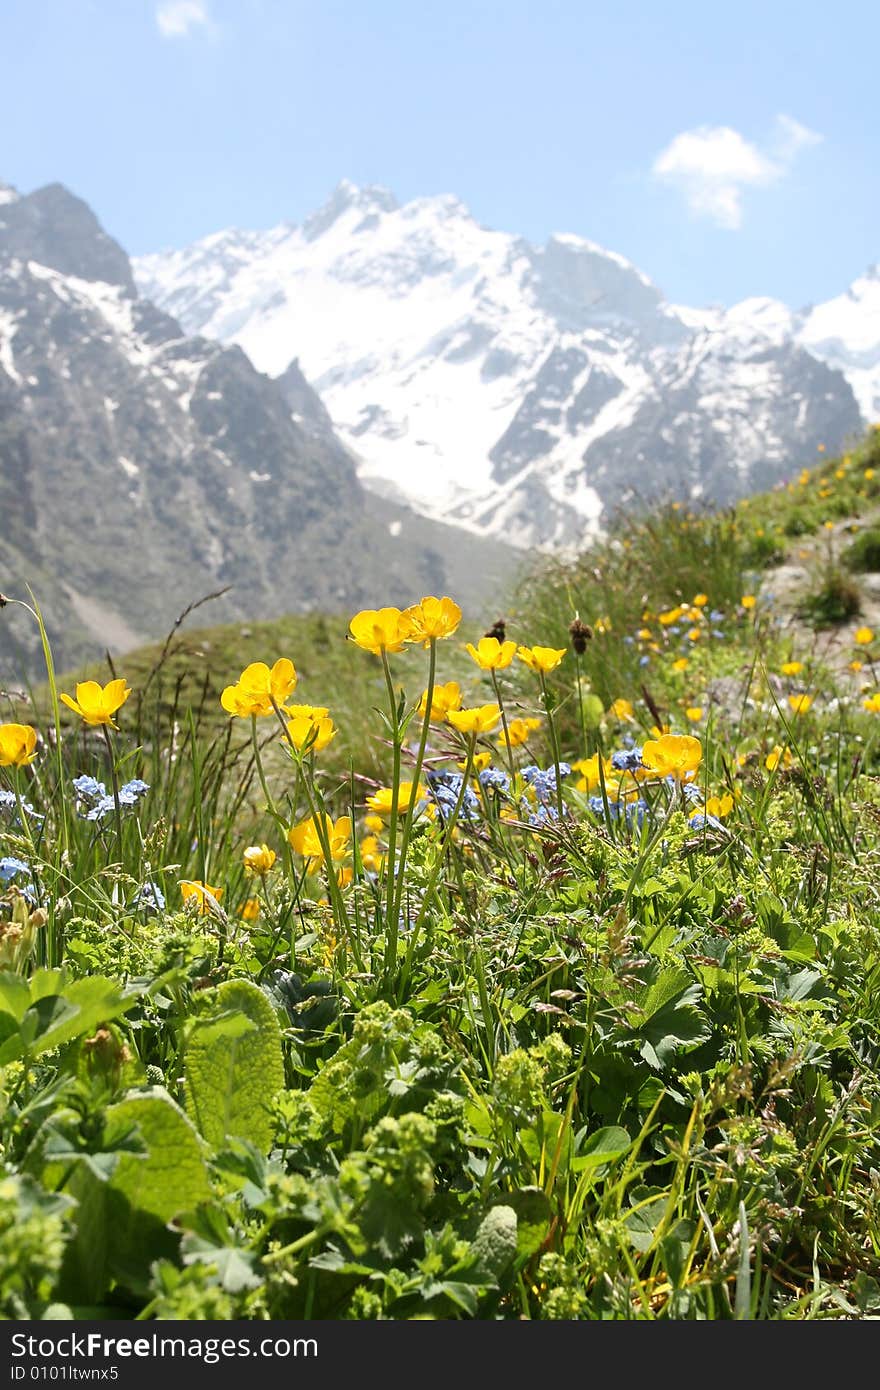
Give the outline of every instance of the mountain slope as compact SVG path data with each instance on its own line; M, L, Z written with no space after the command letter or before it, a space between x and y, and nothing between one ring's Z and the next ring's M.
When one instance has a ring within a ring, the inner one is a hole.
M423 511L528 545L575 541L634 490L647 497L671 488L721 501L779 477L825 442L830 448L862 427L862 415L841 361L817 349L804 324L758 300L725 313L691 311L668 304L654 285L626 260L579 237L556 235L543 247L479 226L455 197L422 198L400 207L387 190L341 184L324 207L298 227L285 223L266 232L223 231L183 250L142 257L134 265L141 290L180 318L188 330L241 346L259 369L280 376L294 356L323 399L339 435L357 457L359 477L377 492L406 498Z
M42 601L63 663L164 633L187 602L226 585L233 586L214 611L217 617L262 616L320 608L335 611L412 599L456 581L463 600L477 601L509 564L509 552L366 494L317 397L293 365L278 382L258 372L241 349L186 336L176 320L136 294L127 258L81 201L57 185L21 199L5 187L0 204L0 514L3 518L0 590L19 596L27 580ZM36 634L17 609L4 609L0 668L7 674L36 661Z

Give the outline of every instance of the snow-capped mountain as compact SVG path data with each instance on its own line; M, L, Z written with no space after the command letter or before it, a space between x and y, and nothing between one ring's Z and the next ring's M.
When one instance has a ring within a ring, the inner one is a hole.
M880 390L880 320L879 281L869 276L846 297L798 316L771 300L750 300L726 312L673 306L629 261L577 236L555 235L543 247L479 225L455 197L421 198L400 207L388 190L343 182L324 206L299 226L284 224L265 232L225 231L184 249L142 257L134 263L139 288L194 332L241 347L260 371L279 377L294 358L326 405L337 432L356 460L359 478L375 491L409 501L422 512L527 545L574 541L629 497L671 492L721 501L772 482L814 456L818 442L832 448L860 430Z
M511 560L508 550L365 492L324 408L294 364L275 380L259 372L240 348L185 334L176 320L137 294L127 255L102 229L87 205L57 184L22 197L0 184L0 591L22 597L27 580L44 607L62 664L163 635L186 603L227 585L232 590L210 610L211 622L315 608L343 613L381 601L402 603L451 586L464 603L479 599ZM36 628L11 606L2 612L0 667L8 678L35 667Z

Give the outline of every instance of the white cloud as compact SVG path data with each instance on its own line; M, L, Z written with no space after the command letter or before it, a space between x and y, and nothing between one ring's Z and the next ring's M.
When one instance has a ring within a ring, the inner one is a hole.
M776 117L774 132L762 147L750 142L738 130L725 126L704 126L679 133L655 159L652 170L654 177L681 190L693 215L708 218L726 229L738 229L743 221L743 191L776 183L787 175L796 156L805 148L820 142L823 138L786 114Z
M161 35L166 38L187 37L192 30L199 26L210 28L211 22L204 0L163 0L156 8L156 20Z

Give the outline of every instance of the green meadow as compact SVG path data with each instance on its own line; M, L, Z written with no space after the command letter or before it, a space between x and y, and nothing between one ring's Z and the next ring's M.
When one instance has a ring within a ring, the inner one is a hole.
M454 595L412 595L412 608L374 610L209 628L204 608L155 645L80 672L56 673L37 593L13 592L44 640L46 682L0 698L0 1311L10 1318L271 1319L863 1319L880 1315L880 438L876 430L843 457L813 462L784 486L719 513L673 504L621 512L608 535L576 556L533 559L484 621L462 620Z

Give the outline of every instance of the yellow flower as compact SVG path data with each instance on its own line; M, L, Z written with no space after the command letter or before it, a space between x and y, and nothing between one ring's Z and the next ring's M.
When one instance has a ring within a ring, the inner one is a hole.
M241 915L242 919L249 922L257 919L261 909L261 905L259 899L255 897L251 897L246 900L241 910Z
M669 626L675 623L682 616L683 610L680 605L660 613L658 616L660 623L665 626Z
M813 697L807 694L801 694L799 695L789 695L788 702L794 714L798 715L807 714L813 703Z
M863 708L870 713L880 713L880 691L869 696L863 700Z
M14 723L0 724L0 766L26 766L33 762L36 756L37 733L33 727Z
M703 713L702 707L686 707L685 712L686 718L693 723L697 723L702 719Z
M325 853L318 827L318 823L313 816L289 830L287 838L294 852L313 862L309 867L314 870L325 858ZM334 862L344 858L348 852L351 838L351 819L347 816L341 817L334 822L329 814L323 813L323 824L331 858Z
M863 668L863 663L859 660L854 660L849 663L849 669L855 673L860 672Z
M865 480L870 481L875 477L875 471L872 467L864 470L863 476Z
M365 836L359 846L361 860L364 868L369 872L377 873L380 871L384 855L376 836Z
M628 721L632 721L634 717L634 708L631 702L622 698L618 698L612 702L607 712L609 716L621 722Z
M244 866L247 872L256 875L263 876L269 872L276 860L276 853L264 843L260 845L253 845L246 848L243 853Z
M500 707L496 704L487 704L482 706L466 710L450 711L448 715L448 722L460 732L467 734L482 734L492 732L498 724L500 717Z
M181 880L180 885L182 897L185 903L191 899L198 904L200 915L206 915L219 906L219 900L224 890L219 887L215 887L201 881Z
M755 608L757 601L756 596L748 594L741 597L741 606L748 611Z
M687 634L687 638L692 642L695 642L699 640L701 636L701 630L695 627L690 629Z
M648 769L660 776L672 776L679 780L691 780L699 766L702 756L702 746L699 739L688 735L663 734L659 739L645 741L642 751L642 761Z
M90 726L108 725L115 728L113 716L121 707L132 693L124 678L112 680L102 688L95 680L78 683L75 690L75 699L64 693L60 693L61 700Z
M298 751L320 752L325 748L338 732L326 710L306 707L294 707L297 711L287 724L287 732L290 741Z
M727 793L720 797L714 796L707 798L705 809L705 813L718 819L722 819L729 815L733 808L734 804L733 794Z
M443 598L425 597L419 603L408 608L404 614L410 620L412 628L411 641L421 641L426 648L432 640L450 637L457 629L461 620L461 607L450 598L445 596Z
M701 593L696 595L692 601L693 605L698 608L705 607L709 601L708 595L704 593Z
M517 655L532 671L547 674L554 670L560 663L566 654L566 649L555 649L539 646L528 648L520 645L517 649Z
M421 784L415 787L412 781L400 783L398 789L398 812L406 812L414 798L416 802L427 798L427 789ZM366 804L378 815L387 817L391 815L393 800L393 789L389 786L378 790L366 798Z
M581 774L576 786L577 791L588 792L601 785L600 770L600 756L596 754L589 758L579 760L571 765L573 770ZM603 760L602 768L606 784L609 784L614 774L610 760Z
M652 637L652 630L646 626L637 631L637 638L642 641L650 641Z
M472 762L472 769L474 773L478 773L488 767L492 760L492 756L491 752L485 751L475 753ZM461 771L465 771L467 767L467 760L463 761L457 761L456 765ZM503 738L498 741L503 747Z
M780 668L781 674L787 676L797 676L803 669L803 663L799 661L789 661L782 664Z
M685 657L681 657L672 662L672 668L674 671L681 672L685 671L689 665L689 658Z
M610 617L606 616L596 620L593 625L595 634L604 635L608 633L612 630L612 625Z
M461 705L461 693L459 683L452 681L442 685L436 685L432 693L430 718L431 722L440 723L445 722L449 711L459 709ZM422 695L418 712L423 718L426 712L428 693L426 689Z
M224 689L221 695L221 705L226 712L235 717L265 717L274 714L273 702L280 708L293 692L298 681L293 662L286 658L279 658L270 669L265 662L251 663L242 671L238 681Z
M786 747L776 745L767 756L765 760L765 766L767 770L772 772L776 770L781 764L783 768L789 768L792 764L792 756L790 750Z
M514 718L508 722L508 735L511 746L519 746L526 743L531 733L540 728L542 721L538 718L531 717L529 718ZM503 734L498 740L499 746L506 746Z
M370 830L376 832L382 831L384 827L384 822L381 816L374 814L367 814L364 819L365 827Z
M518 644L512 641L499 642L496 637L482 637L476 647L471 643L466 644L466 649L474 661L481 670L497 670L504 669L510 666Z
M857 645L868 646L874 641L874 633L872 629L866 626L862 626L854 633L854 640Z
M395 607L386 607L379 610L363 610L353 617L349 626L351 639L363 649L378 655L384 652L400 652L414 634L414 626L408 611L404 612Z

